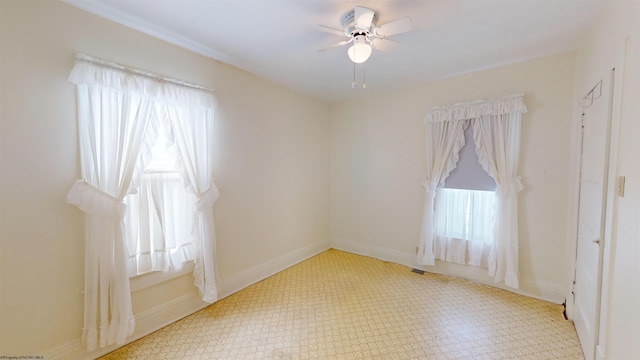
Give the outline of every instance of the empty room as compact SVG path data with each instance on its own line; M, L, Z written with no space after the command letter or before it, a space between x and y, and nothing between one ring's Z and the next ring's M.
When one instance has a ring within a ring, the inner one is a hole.
M0 359L567 359L632 360L640 355L640 1L570 0L353 1L254 0L2 0L0 10Z

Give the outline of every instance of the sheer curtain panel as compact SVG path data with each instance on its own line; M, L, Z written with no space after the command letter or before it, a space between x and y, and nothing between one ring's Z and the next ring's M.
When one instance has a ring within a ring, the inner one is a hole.
M179 172L177 148L172 139L171 123L166 117L166 105L157 102L155 114L147 129L136 174L132 181L132 189L138 190L126 196L127 212L125 219L126 241L128 252L127 265L130 277L154 271L180 270L185 262L195 260L195 247L192 231L196 197L186 189L184 181Z
M434 204L437 188L442 187L446 178L455 167L458 160L458 153L465 143L464 131L469 121L449 121L435 113L429 113L425 121L426 129L426 163L427 175L422 184L425 190L425 200L418 249L418 263L422 265L435 265L435 259L433 250L435 233L434 224Z
M136 192L140 186L140 171L150 159L148 152L142 150L148 138L155 136L158 108L165 108L170 104L178 104L206 109L207 116L189 119L191 123L200 121L208 125L196 129L210 132L214 101L212 94L185 83L79 54L68 79L77 89L77 110L82 178L73 185L67 196L67 202L76 206L85 213L86 233L83 343L89 351L112 344L121 344L134 332L135 322L132 310L127 263L128 250L126 244L125 218L127 207L123 200L128 194ZM214 188L211 172L211 145L203 143L198 134L184 134L183 142L192 144L194 153L207 152L204 156L194 155L208 170L195 173L189 183L207 184L205 190ZM213 203L216 198L198 188L200 198L195 205L207 209L201 222L206 223L206 236L201 236L199 247L208 249L213 255ZM200 266L212 268L215 260L212 255L204 260L211 263ZM184 127L194 126L181 124L182 119L172 118L172 123ZM216 299L209 292L205 299L210 302ZM215 282L208 282L209 286L215 290ZM215 278L215 273L211 270L211 278ZM203 277L196 273L196 279Z
M487 267L490 250L494 242L494 233L495 193L491 191L441 188L437 191L435 210L435 229L434 252L436 259L461 264Z
M189 192L193 193L196 198L195 205L196 211L194 217L192 232L195 246L195 267L194 271L195 285L199 288L203 301L211 303L217 300L215 249L216 240L213 207L215 202L219 196L219 191L213 180L213 108L186 104L172 104L167 107L167 112L173 128L173 139L178 150L180 172Z
M489 256L489 274L495 277L495 282L504 281L506 285L515 288L519 288L518 261L518 192L524 189L520 177L517 173L519 160L521 124L522 113L526 111L522 97L515 97L502 100L506 103L501 105L506 108L512 108L520 110L503 113L493 113L485 114L473 120L474 139L476 146L476 150L481 166L495 179L497 186L496 192L497 202L495 230L495 244Z
M128 257L127 264L129 277L153 271L167 272L171 269L176 270L181 269L185 262L195 259L195 247L192 241L192 228L195 211L195 196L185 191L184 182L178 173L171 172L149 171L142 173L137 193L128 195L125 200L127 207L127 212L125 220L125 227L127 238Z
M83 178L75 183L68 194L67 201L83 210L86 214L84 313L83 341L89 351L115 343L123 344L126 337L133 333L135 322L132 311L130 290L126 266L126 253L124 239L124 216L126 208L123 199L127 193L138 157L151 105L150 100L140 94L114 88L94 80L108 76L97 69L93 73L81 68L74 68L69 80L77 85L78 115L82 174Z

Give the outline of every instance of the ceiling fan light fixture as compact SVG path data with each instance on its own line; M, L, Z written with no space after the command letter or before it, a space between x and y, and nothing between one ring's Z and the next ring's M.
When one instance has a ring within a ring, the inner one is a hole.
M348 55L351 61L355 63L362 63L366 61L370 56L372 52L372 47L366 43L364 36L360 35L355 37L354 43L348 50Z

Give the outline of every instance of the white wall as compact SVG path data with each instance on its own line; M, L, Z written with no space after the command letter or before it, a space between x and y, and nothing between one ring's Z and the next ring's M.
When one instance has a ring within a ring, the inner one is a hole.
M66 79L78 52L214 88L220 106L215 118L217 133L215 175L222 194L215 207L219 263L223 296L328 247L330 234L329 199L329 106L234 68L192 53L56 1L6 1L0 1L1 166L0 175L1 236L0 271L0 355L48 355L66 358L78 358L83 309L82 293L84 272L83 214L64 202L67 191L80 174L76 126L75 89ZM133 292L133 303L139 331L149 331L200 307L191 275L184 275L162 284Z
M423 119L429 107L523 93L529 112L523 116L522 144L519 171L526 189L519 194L520 269L522 293L561 303L564 299L568 271L566 264L569 257L566 236L568 177L571 132L573 71L574 55L569 53L446 79L403 91L388 93L332 106L331 137L331 213L332 235L336 247L414 266L425 192L420 184L425 174L425 131ZM484 282L493 283L484 270L447 263L440 263L426 270L458 275ZM369 69L369 76L375 76L375 69Z
M612 176L626 176L625 196L614 198L612 215L609 219L611 228L610 237L605 238L605 245L600 337L597 356L601 359L636 359L640 353L640 231L640 167L638 161L640 150L640 70L640 2L634 1L609 2L579 49L576 75L576 100L584 95L584 90L593 73L604 67L616 67L616 72L621 74L622 83L617 94L617 109L614 114L614 124L617 124L617 130L613 135L617 145L613 149ZM619 61L618 55L626 45L626 55Z

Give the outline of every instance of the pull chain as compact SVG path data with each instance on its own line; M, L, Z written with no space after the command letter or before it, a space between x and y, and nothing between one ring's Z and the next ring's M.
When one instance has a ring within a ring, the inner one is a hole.
M353 75L352 88L355 89L356 83L356 65L354 61L353 64Z
M366 66L363 62L363 89L366 88Z

